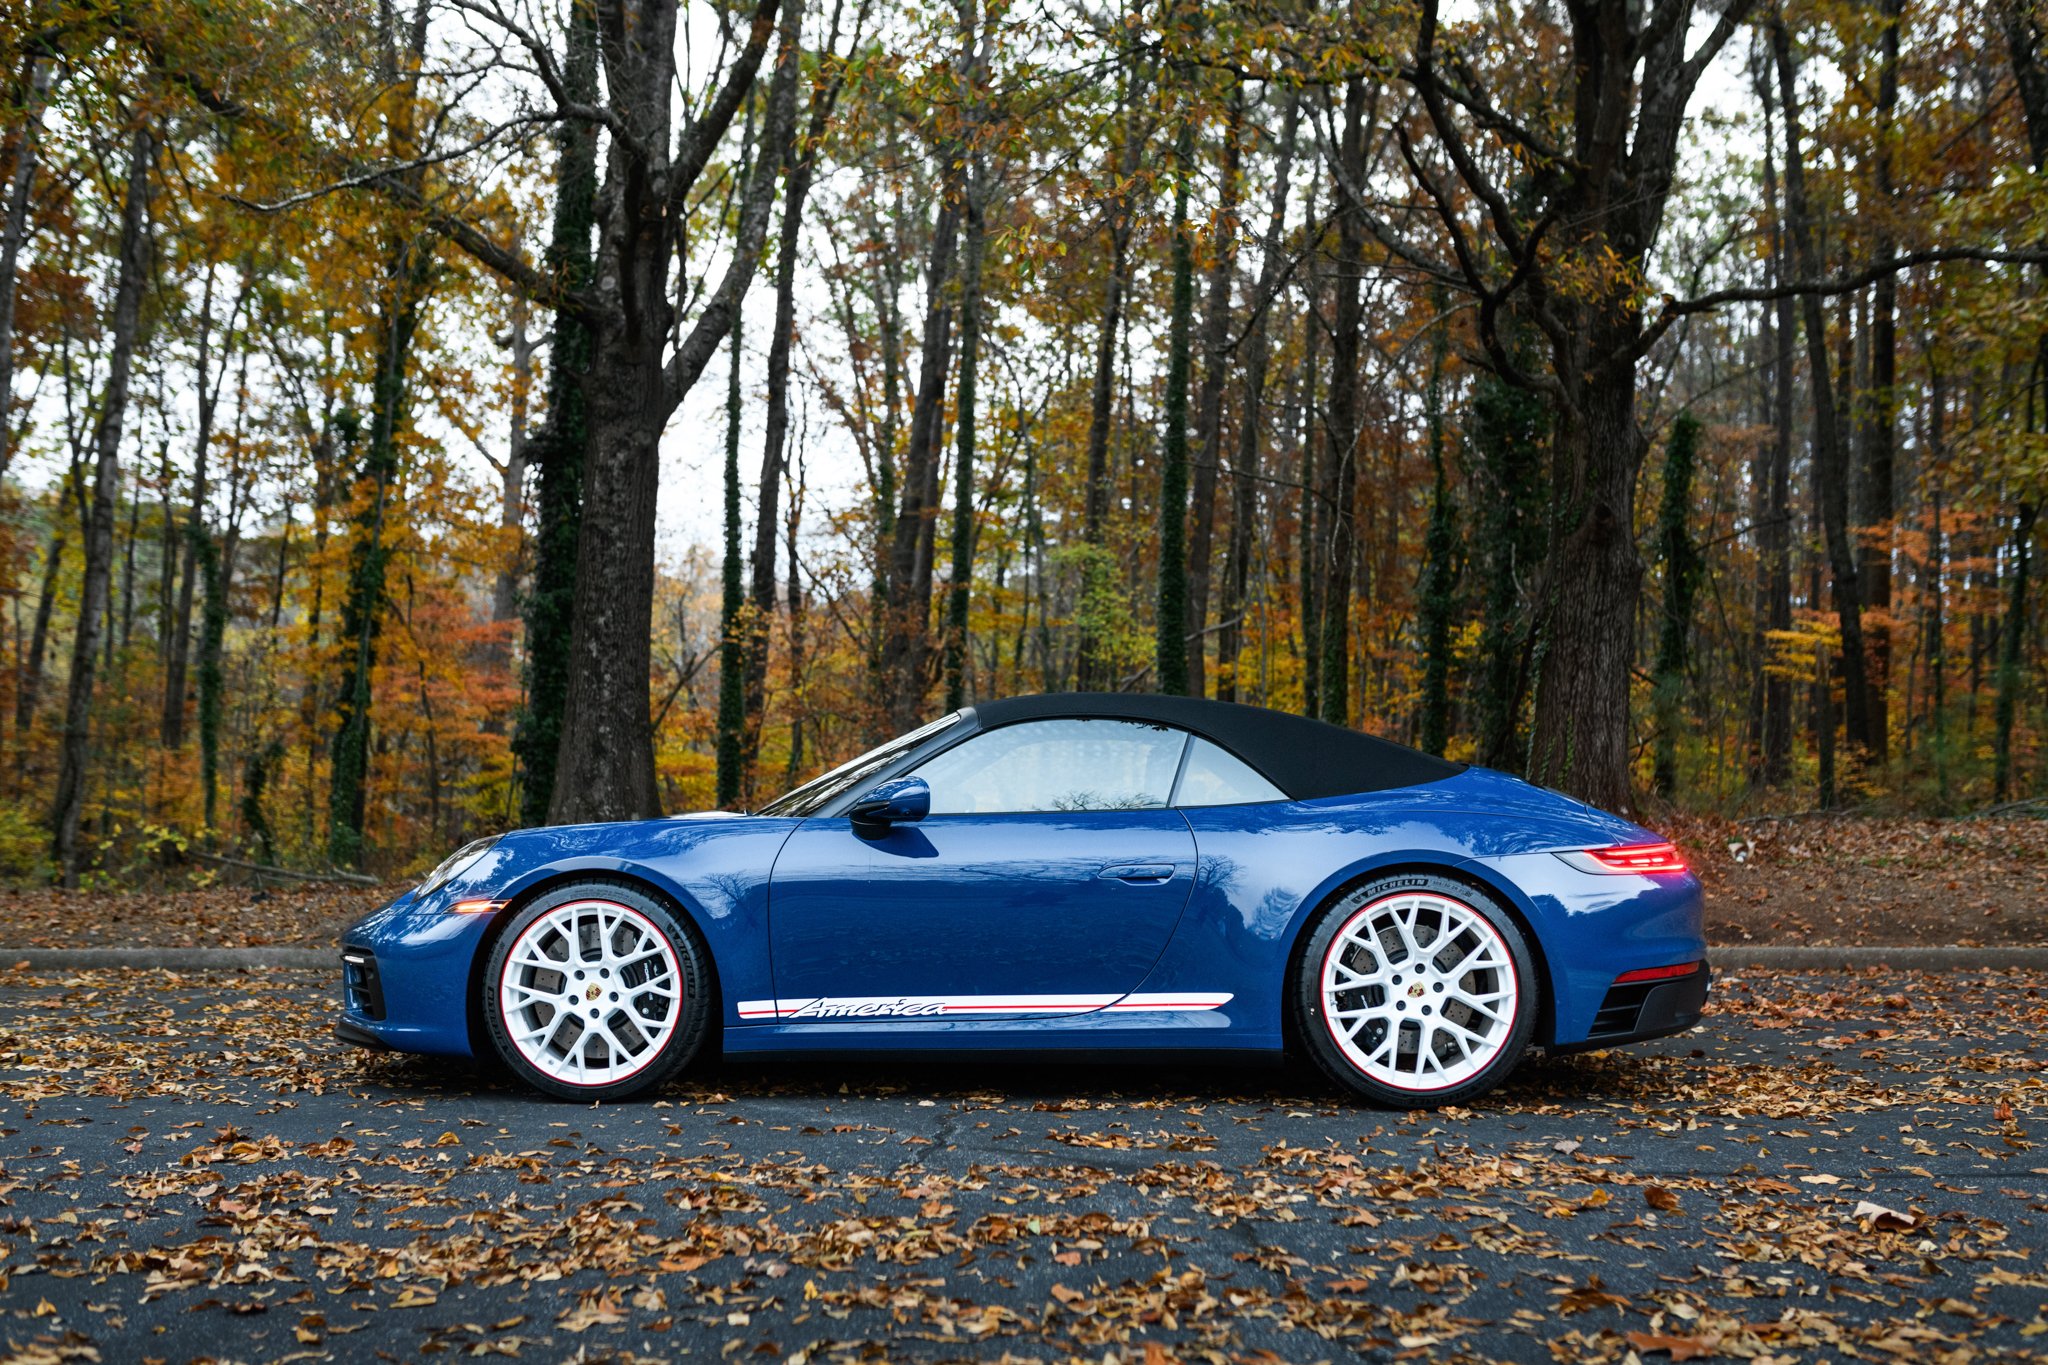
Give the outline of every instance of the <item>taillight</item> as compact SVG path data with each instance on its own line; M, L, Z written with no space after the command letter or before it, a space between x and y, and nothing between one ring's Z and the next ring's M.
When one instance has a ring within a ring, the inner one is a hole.
M1581 871L1599 874L1630 874L1649 875L1682 873L1688 870L1685 861L1673 844L1667 841L1560 853L1556 855Z
M1693 976L1701 965L1697 960L1668 966L1633 970L1617 976L1613 984L1618 985L1633 983L1661 981Z

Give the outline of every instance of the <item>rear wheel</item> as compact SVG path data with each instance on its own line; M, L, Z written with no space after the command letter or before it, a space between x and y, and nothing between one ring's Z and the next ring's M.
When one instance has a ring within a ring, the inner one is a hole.
M1328 1074L1371 1102L1391 1107L1416 1107L1468 1100L1492 1088L1513 1069L1534 1031L1538 987L1528 946L1514 920L1491 898L1446 877L1404 875L1362 884L1326 906L1311 929L1297 969L1294 996L1304 1044Z
M510 1068L539 1089L564 1099L621 1099L653 1089L680 1070L699 1051L709 1027L709 957L695 929L647 894L617 883L591 882L554 889L523 908L497 939L481 986L483 1010L495 1048Z

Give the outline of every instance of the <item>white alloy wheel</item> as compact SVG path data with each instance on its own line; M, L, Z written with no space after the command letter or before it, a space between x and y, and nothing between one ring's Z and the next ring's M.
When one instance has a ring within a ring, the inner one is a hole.
M521 1058L538 1071L563 1085L601 1087L627 1080L659 1057L683 1015L681 974L675 947L650 918L630 906L601 899L575 899L553 907L524 928L503 958L498 995L506 1037Z
M1323 1017L1338 1051L1364 1077L1397 1091L1423 1093L1453 1089L1485 1071L1513 1039L1520 1001L1520 984L1510 946L1484 915L1458 900L1433 892L1404 892L1379 898L1353 912L1337 931L1323 955L1319 984Z

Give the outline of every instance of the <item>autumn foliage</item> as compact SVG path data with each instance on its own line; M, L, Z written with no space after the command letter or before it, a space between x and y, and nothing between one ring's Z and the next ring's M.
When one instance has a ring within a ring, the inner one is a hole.
M757 802L950 703L1046 689L1162 687L1311 713L1629 806L1661 801L1700 816L1865 805L1940 815L2040 795L2045 777L2036 515L2048 473L2048 90L2040 6L1592 5L1460 12L1207 5L662 4L660 0L87 6L47 0L0 17L0 378L7 383L0 449L0 874L119 882L213 876L201 853L300 868L418 869L470 835L534 819L619 818ZM83 763L74 848L60 839L67 751ZM1629 59L1587 60L1600 15L1628 27ZM118 316L125 258L140 309Z

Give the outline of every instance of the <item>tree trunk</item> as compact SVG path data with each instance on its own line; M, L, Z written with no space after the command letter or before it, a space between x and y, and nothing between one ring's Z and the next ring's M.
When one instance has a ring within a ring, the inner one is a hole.
M46 661L50 628L62 563L67 548L71 517L70 502L71 484L68 479L61 482L51 539L45 551L43 575L26 657L21 662L16 688L15 709L16 762L18 766L26 762L28 734L38 709Z
M1483 251L1459 247L1455 269L1477 301L1479 339L1504 379L1545 392L1558 407L1552 485L1553 528L1536 619L1541 634L1529 776L1602 806L1624 806L1630 796L1629 689L1641 568L1633 540L1633 497L1645 447L1636 412L1637 366L1662 332L1645 329L1639 282L1677 180L1688 105L1704 72L1741 25L1750 0L1733 0L1708 19L1689 1L1647 8L1630 0L1586 0L1563 10L1564 38L1547 73L1523 73L1553 89L1570 125L1534 135L1448 96L1436 63L1439 0L1423 0L1408 82L1417 93L1458 182L1487 208L1463 221L1490 235ZM1531 375L1508 356L1500 323L1526 305L1549 342L1548 374ZM1503 162L1494 150L1502 139L1514 145L1511 162L1534 169L1522 211L1486 168ZM1447 232L1464 238L1468 231L1403 134L1402 148L1439 208ZM1477 149L1466 117L1493 146ZM1557 136L1561 150L1527 154Z
M198 719L204 827L209 834L215 831L224 680L223 667L224 645L239 537L233 528L219 545L209 535L203 547L201 569L206 591L197 658Z
M124 654L128 649L132 639L134 616L136 573L136 549L140 534L140 497L131 497L128 504L128 525L122 553L122 579L119 642L119 648Z
M948 193L936 216L927 274L927 304L920 342L918 382L901 476L901 499L892 530L889 609L883 648L883 671L890 687L886 705L891 730L899 733L915 725L923 705L929 612L929 579L920 587L920 553L926 527L938 514L929 497L935 482L952 324L952 306L949 285L959 232L959 194Z
M1245 634L1241 622L1246 611L1259 495L1262 420L1270 356L1270 327L1286 257L1283 233L1299 114L1299 96L1290 91L1285 102L1268 222L1262 242L1260 276L1253 306L1257 310L1244 341L1242 388L1236 446L1232 461L1232 512L1218 640L1217 699L1234 702L1239 696L1238 663Z
M202 290L195 370L197 405L191 501L180 548L180 568L174 616L163 637L164 691L159 740L163 748L174 750L183 747L191 628L202 547L207 535L204 517L208 492L208 456L220 389L207 368L212 338L215 267L209 264ZM220 373L224 376L228 359L223 355Z
M1357 486L1357 446L1360 441L1358 371L1363 321L1361 278L1364 233L1363 206L1352 200L1365 180L1364 120L1367 94L1362 76L1347 80L1343 130L1337 154L1338 194L1336 285L1331 352L1328 443L1324 465L1324 503L1329 522L1320 605L1321 622L1319 707L1323 720L1340 725L1349 725L1350 622L1353 588Z
M1832 597L1840 620L1845 729L1851 748L1866 753L1871 749L1865 643L1862 630L1861 598L1854 544L1848 520L1847 455L1835 405L1821 298L1810 293L1802 299L1812 389L1815 431L1815 477L1832 580ZM1805 184L1798 99L1789 36L1781 19L1774 18L1770 28L1785 130L1785 183L1792 254L1802 277L1819 279L1822 269L1813 242Z
M0 481L4 479L12 457L12 380L14 365L14 326L20 253L28 238L44 109L55 81L56 64L51 57L39 52L29 58L19 132L13 140L13 161L7 192L4 226L0 226Z
M1836 728L1832 699L1832 678L1834 670L1827 645L1817 642L1814 666L1814 680L1811 686L1813 725L1817 740L1817 806L1822 810L1832 809L1837 805Z
M1564 790L1606 810L1626 809L1630 803L1629 684L1633 652L1634 605L1638 600L1642 566L1635 549L1631 515L1644 440L1637 421L1634 373L1611 367L1594 368L1555 434L1558 512L1548 565L1528 771L1530 781ZM1604 354L1627 344L1594 331L1588 353ZM1588 319L1589 329L1603 323L1633 328L1633 318ZM1556 368L1573 372L1568 359Z
M649 691L652 674L651 623L660 438L670 417L726 338L757 263L772 215L777 166L774 157L757 157L746 178L731 259L719 284L682 341L671 345L676 311L670 294L676 230L670 207L683 174L658 153L653 161L620 139L612 138L601 231L592 360L584 385L588 429L566 692L549 819L557 824L650 818L660 814ZM676 80L674 10L654 9L650 21L621 36L619 52L607 51L607 89L614 108L645 142L662 147L670 135L671 99ZM762 146L779 146L794 118L803 0L787 0L781 7L780 33ZM736 62L719 103L729 119L752 76L744 61ZM757 22L775 13L770 5L756 8Z
M757 512L751 569L751 600L747 623L742 772L744 795L747 775L751 775L760 740L772 630L776 609L777 536L780 532L779 489L786 476L789 433L789 374L794 331L794 292L804 204L811 180L813 161L785 140L784 146L764 145L760 154L787 169L784 207L778 242L774 318L767 358L765 430L757 486Z
M986 169L977 161L970 162L964 196L964 242L961 273L961 347L957 381L955 479L944 669L947 710L956 710L967 704L970 601L975 542L973 497L978 411L978 370L982 324L982 274L985 249Z
M1875 763L1885 763L1889 752L1889 692L1892 652L1892 552L1895 516L1896 374L1896 275L1887 271L1873 283L1869 323L1869 389L1863 408L1862 542L1859 575L1864 605L1870 608L1869 637L1868 713L1870 756ZM1876 236L1870 251L1876 259L1889 259L1895 251L1890 219L1894 209L1893 135L1899 91L1899 44L1903 0L1879 0L1882 19L1874 162Z
M1130 189L1143 149L1141 98L1143 83L1128 44L1120 52L1123 118L1122 138L1112 170L1114 189L1103 205L1110 251L1103 291L1091 384L1090 415L1085 456L1084 543L1099 550L1105 543L1111 496L1108 445L1113 406L1117 346L1123 323L1124 297L1129 275L1134 211ZM1084 691L1101 690L1112 682L1102 643L1083 619L1078 646L1076 687Z
M805 679L807 641L803 591L798 571L797 555L804 501L803 454L799 448L794 472L785 465L790 485L785 537L789 569L786 584L786 612L788 621L790 696L790 742L784 777L784 790L794 789L804 766L807 710Z
M1168 361L1165 381L1163 451L1158 519L1160 528L1155 627L1155 683L1158 691L1174 695L1189 693L1188 636L1189 630L1186 526L1188 491L1187 419L1193 292L1191 247L1187 217L1188 181L1193 169L1193 122L1185 116L1176 142Z
M745 675L747 652L744 621L745 590L743 585L741 483L739 462L741 441L743 340L740 319L736 318L729 340L730 359L726 411L727 423L723 485L724 503L724 543L720 629L720 692L716 739L716 804L719 809L735 809L740 802L746 764L745 727Z
M2025 678L2022 667L2031 545L2038 506L2032 497L2021 499L2014 531L2015 567L2001 646L1998 695L1995 706L1994 761L1994 801L2006 800L2011 786L2011 735ZM2040 61L2043 33L2037 9L2024 6L2017 0L2002 0L2002 18L2010 60L2019 94L2035 172L2048 171L2048 69ZM2037 343L2024 402L2024 431L2036 436L2048 432L2048 331L2044 331Z
M2038 508L2032 501L2022 501L2015 518L2013 536L2013 567L2005 621L2001 631L1997 694L1994 715L1994 762L1993 803L2005 802L2012 794L2012 736L2024 683L2023 660L2027 618L2032 539ZM2043 383L2042 369L2048 369L2048 343L2044 343L2036 384Z
M874 290L882 365L883 399L877 430L873 507L870 630L867 664L868 718L866 738L872 745L887 737L894 710L890 700L890 672L884 657L892 637L892 577L897 497L897 462L903 369L900 298L902 250L898 250L902 225L909 220L900 188L894 196L887 237L875 270ZM892 158L895 153L895 124L891 122L887 147Z
M1937 768L1946 754L1948 731L1948 631L1942 593L1948 572L1948 541L1942 523L1942 465L1946 451L1946 406L1949 400L1945 374L1939 366L1927 366L1927 467L1933 476L1933 485L1927 494L1927 562L1921 571L1921 596L1927 621L1927 727L1933 736ZM1944 800L1948 800L1948 773L1937 772Z
M118 275L110 327L108 377L95 432L96 469L85 535L85 559L56 794L52 808L53 854L66 889L78 887L80 866L79 836L85 796L89 731L99 639L109 594L119 473L118 457L149 258L146 223L154 142L145 126L132 135L120 236Z
M1930 519L1924 572L1925 642L1929 682L1928 727L1934 764L1940 813L1945 813L1949 801L1944 590L1946 559L1942 514L1943 490L1937 479L1929 500ZM1930 398L1931 463L1939 461L1942 450L1939 421L1940 405L1944 400L1937 371Z
M659 434L668 419L660 388L660 371L646 350L615 334L598 338L585 396L588 428L582 520L575 571L576 587L561 742L549 821L556 824L650 818L660 813L648 695L651 669L654 526L659 472ZM602 536L587 533L593 523L605 526Z
M1764 326L1771 434L1766 448L1763 475L1758 481L1758 615L1764 632L1758 665L1762 673L1762 711L1757 776L1768 787L1781 786L1790 779L1794 697L1792 679L1769 667L1772 635L1781 639L1792 629L1790 476L1795 417L1794 350L1797 326L1794 301L1788 295L1766 310ZM1757 89L1765 116L1764 195L1771 226L1769 243L1772 277L1779 284L1789 281L1791 271L1779 199L1774 147L1772 81L1759 78Z
M1693 605L1704 563L1689 533L1695 463L1702 424L1690 411L1683 411L1674 423L1668 447L1658 521L1659 552L1664 572L1663 598L1659 608L1660 630L1653 677L1656 724L1653 778L1657 794L1669 801L1677 795L1677 739L1683 720L1683 697L1689 666Z
M1317 513L1319 479L1316 440L1323 427L1317 400L1322 322L1320 314L1321 282L1312 257L1306 264L1303 361L1299 382L1300 406L1297 538L1300 666L1302 677L1302 714L1319 716L1320 618L1317 598L1323 560Z
M367 483L357 515L339 640L347 651L336 694L336 727L331 742L328 857L336 867L358 867L366 848L365 820L369 774L372 683L385 603L389 548L385 523L399 473L398 431L404 420L408 363L427 287L430 253L415 242L400 241L393 250L379 312L377 364L372 391L372 412L361 477Z
M740 771L743 793L751 779L761 726L775 597L777 513L780 484L788 478L789 374L794 332L794 292L803 210L815 173L816 161L844 75L844 65L835 67L832 80L812 93L807 126L799 139L792 124L783 120L780 142L763 145L763 155L786 172L785 201L778 242L774 324L768 356L766 426L757 494L757 521L752 568L752 609L747 622ZM840 9L835 5L831 28L820 51L828 54L836 47ZM790 600L801 597L795 583L794 545L791 541ZM798 30L788 27L793 52ZM743 140L742 165L749 159ZM753 132L749 110L748 138Z
M1227 349L1236 251L1236 219L1242 185L1242 133L1245 113L1242 85L1233 85L1224 132L1225 141L1220 196L1209 247L1200 341L1202 376L1195 410L1196 452L1192 472L1192 505L1187 544L1187 693L1199 697L1207 695L1206 640L1211 589L1216 497L1223 438L1223 400L1231 357ZM1229 656L1219 656L1219 662L1227 664Z
M548 413L545 426L530 441L528 455L536 470L536 518L530 582L524 607L525 701L511 747L522 770L520 819L527 826L546 824L553 797L568 681L588 425L584 391L592 354L591 330L576 309L556 309L549 355ZM566 119L557 130L556 196L544 266L567 289L585 290L595 277L591 245L598 196L596 124ZM592 4L579 0L569 6L562 79L568 98L590 105L597 99L598 36Z
M1451 728L1452 635L1456 610L1456 522L1446 464L1442 389L1445 349L1443 329L1436 329L1425 395L1426 426L1432 477L1431 509L1424 547L1424 562L1419 590L1418 632L1424 661L1418 747L1441 757L1448 746Z
M1541 398L1492 374L1480 374L1473 385L1465 436L1466 449L1476 456L1483 479L1480 526L1484 577L1479 652L1474 680L1478 762L1504 771L1521 772L1525 766L1523 714L1530 684L1534 590L1547 556L1548 512L1543 463L1549 416ZM1521 349L1518 333L1505 344L1519 357Z

